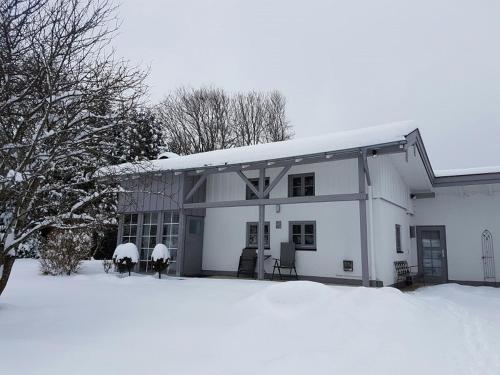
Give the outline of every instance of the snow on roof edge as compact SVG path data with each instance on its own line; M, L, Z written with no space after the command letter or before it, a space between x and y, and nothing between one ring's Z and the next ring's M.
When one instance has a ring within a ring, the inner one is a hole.
M116 174L125 174L151 172L202 169L202 168L217 167L282 159L332 152L339 152L357 148L374 146L391 143L404 141L409 134L419 129L413 121L403 121L382 125L342 131L310 137L300 138L284 141L232 148L188 155L169 159L152 160L139 163L127 163L103 168L97 172L101 176Z
M448 177L465 176L469 176L483 174L491 174L500 173L500 166L489 166L485 167L477 167L471 168L457 169L435 170L434 173L435 177Z

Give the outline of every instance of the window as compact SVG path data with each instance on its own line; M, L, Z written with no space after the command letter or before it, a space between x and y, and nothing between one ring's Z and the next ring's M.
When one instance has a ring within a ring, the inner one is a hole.
M248 200L257 199L257 195L247 186L246 187L246 200ZM254 186L259 190L259 178L252 178L254 179L249 179L249 180L252 184ZM269 185L270 181L269 177L266 177L265 179L264 188L266 189ZM268 197L267 195L266 199Z
M166 245L170 252L171 260L173 262L175 262L177 253L178 245L179 221L179 216L178 212L172 211L168 211L163 213L162 243Z
M396 249L397 253L403 253L402 249L401 238L401 225L397 224L395 225L396 241Z
M258 222L247 222L246 239L246 247L251 248L258 248ZM270 223L266 221L264 228L264 247L268 249L270 248Z
M314 196L315 194L315 177L314 173L306 173L308 174L289 175L289 197Z
M153 249L156 245L157 226L158 218L158 213L145 213L143 217L142 236L141 240L140 261L140 265L139 270L147 272L151 270L151 254Z
M316 221L305 221L303 222L290 222L289 228L290 234L290 239L296 246L296 250L316 250Z
M123 218L123 231L121 241L121 243L126 243L130 242L136 244L137 235L138 219L138 214L126 214Z

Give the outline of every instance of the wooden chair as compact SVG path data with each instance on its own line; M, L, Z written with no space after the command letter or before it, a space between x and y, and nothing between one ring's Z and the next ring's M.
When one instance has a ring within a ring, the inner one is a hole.
M255 278L255 270L257 262L257 254L255 249L246 248L242 250L242 253L239 260L237 275L238 279L242 275L246 275Z
M408 285L412 285L417 275L417 273L415 272L411 272L411 268L416 267L414 266L409 266L407 260L402 260L404 261L395 261L394 264L396 272L397 278L396 282L398 283L402 281L403 281Z
M298 281L298 276L295 265L295 255L296 249L294 243L281 243L280 252L280 258L278 259L274 258L275 262L274 264L273 271L271 279L272 281L274 278L275 272L277 269L281 280L282 278L281 269L289 269L289 276L292 277L292 269L295 273L295 277Z

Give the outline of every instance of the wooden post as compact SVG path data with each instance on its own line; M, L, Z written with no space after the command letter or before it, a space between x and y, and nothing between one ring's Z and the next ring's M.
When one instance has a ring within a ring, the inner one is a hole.
M264 252L265 242L264 238L265 226L265 205L260 203L259 208L259 212L258 235L258 279L263 280L265 276L264 265ZM265 183L265 168L261 168L259 171L259 199L264 199Z

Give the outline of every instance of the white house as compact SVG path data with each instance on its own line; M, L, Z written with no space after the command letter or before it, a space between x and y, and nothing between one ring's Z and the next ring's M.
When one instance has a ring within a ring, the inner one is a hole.
M140 250L140 271L150 271L150 254L157 242L168 245L176 261L174 271L179 275L235 275L242 249L248 247L258 248L258 276L262 279L272 272L272 257L279 257L281 242L296 243L296 266L300 278L327 282L384 286L396 284L394 261L405 260L419 271L427 282L457 282L475 284L494 284L500 268L491 255L500 238L500 167L455 171L433 171L417 127L411 121L288 141L223 150L178 157L174 155L139 165L121 165L112 170L121 175L121 183L126 192L120 195L119 243L135 242Z

